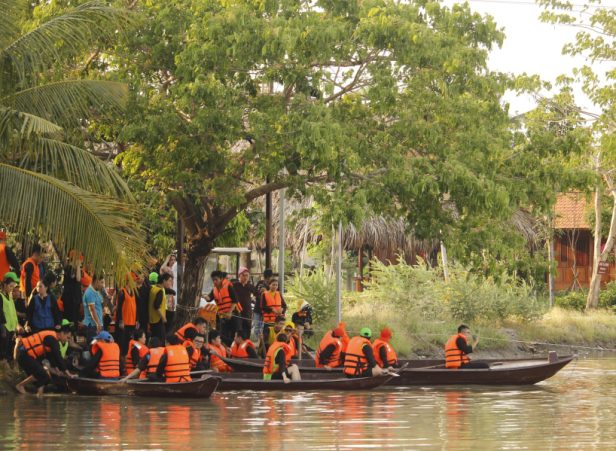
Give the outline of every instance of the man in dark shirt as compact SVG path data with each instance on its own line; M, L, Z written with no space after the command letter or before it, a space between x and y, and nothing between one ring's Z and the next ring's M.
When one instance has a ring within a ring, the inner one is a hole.
M464 355L472 354L478 343L479 338L471 333L470 328L463 324L458 327L458 334L464 335L465 338L459 336L456 340L456 346ZM468 363L461 365L460 369L486 369L490 367L487 363L478 361L473 362L469 361Z
M243 266L238 275L239 279L233 283L233 287L237 296L239 302L242 308L241 317L241 330L250 332L252 326L253 304L253 300L258 299L258 292L255 286L251 283L249 270Z
M147 326L149 322L149 317L148 304L150 288L149 281L144 278L142 274L135 274L136 294L138 327L146 331L146 335L150 336L147 332Z

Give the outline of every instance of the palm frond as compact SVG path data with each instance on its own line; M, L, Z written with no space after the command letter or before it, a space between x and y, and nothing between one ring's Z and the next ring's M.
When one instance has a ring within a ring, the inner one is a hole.
M43 134L47 135L56 133L62 130L60 126L52 122L40 117L31 114L25 113L9 108L0 107L0 140L4 143L8 142L8 135L15 130L19 131L19 135L25 140L32 134Z
M105 271L113 273L120 281L129 270L139 266L146 256L146 246L142 238L143 234L139 226L135 204L119 202L108 197L92 193L49 176L28 171L24 169L0 163L0 221L10 226L12 230L22 234L35 228L44 239L50 239L65 256L71 248L83 253L95 271Z
M125 26L128 22L128 16L126 11L109 6L100 1L96 0L82 4L59 16L54 17L33 30L24 34L0 50L0 62L8 61L11 66L21 79L45 69L56 60L65 59L67 51L76 54L91 47L92 43L99 42L108 37L112 37L119 28ZM57 42L63 42L63 56L59 54Z
M52 120L56 123L65 125L73 124L80 119L92 116L93 112L108 110L116 111L123 107L128 97L128 89L126 84L116 82L97 80L67 80L42 85L23 90L0 99L0 105L12 108L16 110Z
M115 169L84 149L57 140L46 138L36 138L26 144L28 148L20 164L21 168L44 174L67 181L86 190L96 193L133 201L134 199L126 183Z
M0 11L3 11L0 15L0 48L4 48L20 36L20 32L19 27L17 26L19 18L19 13L28 7L26 0L0 0Z

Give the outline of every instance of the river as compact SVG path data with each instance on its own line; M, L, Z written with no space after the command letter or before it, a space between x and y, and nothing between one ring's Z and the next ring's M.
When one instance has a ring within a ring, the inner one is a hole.
M401 449L471 450L496 449L560 450L565 449L616 449L616 359L575 360L552 379L530 387L395 388L353 393L277 393L235 392L216 394L210 399L174 401L142 398L82 397L67 395L48 395L41 399L30 396L9 396L0 398L0 450L26 450L175 449L333 450L394 448Z

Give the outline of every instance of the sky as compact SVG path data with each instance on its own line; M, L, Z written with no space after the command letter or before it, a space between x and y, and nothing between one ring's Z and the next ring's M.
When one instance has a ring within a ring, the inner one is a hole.
M539 16L542 10L533 0L468 0L472 10L483 15L487 14L493 17L499 27L503 27L506 37L502 48L493 50L490 55L489 64L491 69L503 72L537 74L544 80L554 82L560 74L570 74L573 68L585 65L585 60L582 56L574 57L562 54L562 46L569 42L573 42L579 29L571 26L546 24L539 21ZM534 102L530 96L519 97L511 93L504 99L510 103L510 115L520 114L533 108ZM579 105L584 109L596 112L599 111L578 88L575 94ZM616 7L616 0L603 0L603 6ZM602 71L609 66L594 64L593 67ZM444 4L449 6L460 1L445 0ZM573 0L574 4L582 5L584 0Z

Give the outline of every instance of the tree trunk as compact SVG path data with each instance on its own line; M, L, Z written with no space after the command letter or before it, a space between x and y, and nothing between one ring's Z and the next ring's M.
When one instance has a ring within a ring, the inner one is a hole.
M589 288L586 305L586 310L597 308L598 304L601 279L601 274L598 273L599 263L601 260L601 241L602 237L601 230L601 223L602 207L601 203L602 195L602 187L598 185L595 192L595 199L594 203L595 215L594 236L593 255L592 275Z
M213 246L208 246L207 252L198 254L194 252L189 251L183 273L181 294L176 315L175 324L180 326L194 319L198 303L202 290L205 265L207 257Z

